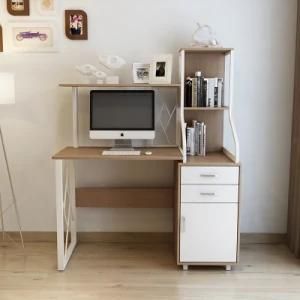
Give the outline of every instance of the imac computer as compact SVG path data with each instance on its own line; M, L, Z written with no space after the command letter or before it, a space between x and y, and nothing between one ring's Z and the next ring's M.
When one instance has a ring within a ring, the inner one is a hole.
M132 147L132 140L136 139L140 140L151 139L155 139L155 94L153 90L94 90L90 92L90 139L106 139L115 140L115 147L108 151L104 151L109 155L139 155L139 151L135 151Z

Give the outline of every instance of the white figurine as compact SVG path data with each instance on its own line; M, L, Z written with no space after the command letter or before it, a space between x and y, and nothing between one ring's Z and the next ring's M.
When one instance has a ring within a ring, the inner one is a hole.
M112 70L116 70L122 68L126 63L126 62L122 57L110 55L104 56L106 55L100 55L98 56L100 64L107 68L107 69Z
M212 29L209 25L202 25L199 23L197 23L197 28L193 35L193 41L192 45L194 46L205 47L215 47L219 46L219 44Z
M88 83L95 83L95 82L99 84L103 83L107 75L106 73L102 71L97 69L95 66L88 64L83 64L85 65L77 66L76 65L76 70L82 74L87 84Z

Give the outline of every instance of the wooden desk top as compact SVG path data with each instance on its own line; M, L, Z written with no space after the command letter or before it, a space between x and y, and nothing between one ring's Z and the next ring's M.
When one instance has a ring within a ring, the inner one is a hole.
M75 148L71 147L67 147L55 154L51 159L58 160L85 160L89 159L102 160L124 160L147 161L181 161L183 158L181 151L176 147L172 147L142 148L135 148L141 151L141 155L137 156L114 156L102 155L102 150L107 150L110 148L98 147L83 147ZM145 155L145 151L151 151L153 155Z

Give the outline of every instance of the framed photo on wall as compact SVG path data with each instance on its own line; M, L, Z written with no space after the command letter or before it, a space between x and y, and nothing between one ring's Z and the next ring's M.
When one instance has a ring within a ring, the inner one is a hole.
M3 52L3 32L1 24L0 27L0 52Z
M134 63L133 66L133 83L141 83L141 84L145 83L149 83L150 69L150 64L138 63Z
M7 9L8 13L14 16L29 16L30 14L30 1L28 0L7 0Z
M159 55L153 58L153 60L150 69L150 84L170 84L172 79L172 70L173 56L170 54L166 54L164 55Z
M37 3L37 9L40 15L54 16L57 15L58 11L58 5L59 0L35 0Z
M72 40L87 40L88 38L88 18L86 12L82 10L66 10L65 13L65 32L67 37Z
M20 23L8 23L6 31L7 47L8 51L13 52L56 52L58 49L58 44L57 27L55 23L49 22L24 22Z

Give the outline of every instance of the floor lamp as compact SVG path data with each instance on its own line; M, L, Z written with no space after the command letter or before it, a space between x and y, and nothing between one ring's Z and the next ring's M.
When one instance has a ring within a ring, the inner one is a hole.
M4 141L3 134L1 126L0 127L0 137L3 154L5 162L5 166L7 171L9 182L10 187L12 195L12 203L6 208L3 207L3 203L0 192L0 218L2 233L3 241L5 237L4 215L9 209L9 208L13 207L15 212L18 225L21 243L24 249L24 244L21 226L19 212L17 204L15 192L14 188L7 156L7 153ZM15 83L14 74L8 73L0 73L0 105L5 104L15 104Z

